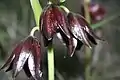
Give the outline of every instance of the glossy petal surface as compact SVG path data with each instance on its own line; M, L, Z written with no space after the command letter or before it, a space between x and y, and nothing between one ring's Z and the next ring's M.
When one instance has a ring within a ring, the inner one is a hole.
M70 25L70 29L72 33L75 37L75 38L80 40L81 41L89 47L91 48L91 45L89 41L85 32L83 24L82 26L81 23L80 24L77 18L74 14L70 13L68 15L68 21ZM86 24L85 23L85 25L86 25Z
M53 36L57 33L61 31L62 32L63 32L66 37L70 38L70 34L68 30L68 25L67 18L64 13L62 9L58 6L53 4L49 4L43 11L41 16L40 19L40 25L41 29L40 27L42 33L44 37L43 37L46 42L48 42L52 40ZM46 43L45 45L47 45Z
M5 68L5 67L9 66L7 70L6 71L6 72L12 70L13 72L13 78L17 78L16 77L21 70L24 69L24 70L26 74L29 78L33 77L35 80L39 80L41 76L42 72L40 70L41 52L41 50L39 41L33 36L28 36L28 37L21 41L20 44L19 43L13 51L11 55L8 59L6 63L5 63L1 69Z
M15 69L13 71L14 76L16 77L18 73L22 70L25 63L30 54L23 51L23 52L20 53L18 61L16 63Z
M71 32L78 41L79 39L78 44L81 46L77 46L78 50L80 47L81 49L82 43L86 45L90 48L91 48L93 43L94 44L96 45L97 44L96 39L101 40L98 36L95 35L95 34L87 22L84 18L84 17L81 16L81 15L73 13L69 13L68 16L68 21L70 25L69 29L70 29Z

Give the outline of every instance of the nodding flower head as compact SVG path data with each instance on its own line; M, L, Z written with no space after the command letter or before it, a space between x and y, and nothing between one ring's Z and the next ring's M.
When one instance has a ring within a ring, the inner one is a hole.
M61 38L65 39L64 40L64 42L66 42L68 50L68 53L71 54L74 52L74 46L76 45L71 45L73 40L71 37L71 35L69 31L69 26L67 18L67 14L65 14L64 10L58 6L54 4L48 4L47 6L43 11L40 18L40 28L42 35L43 33L43 37L45 45L46 46L48 46L49 42L51 42L54 36L54 35L59 34L60 34Z
M40 27L41 33L42 33L45 40L45 42L45 46L48 46L48 44L46 44L47 43L49 43L49 41L52 41L53 37L56 33L63 33L66 37L70 38L70 34L68 30L68 27L67 18L62 9L58 6L54 4L48 4L47 6L43 11L40 18Z
M93 31L90 27L86 20L81 16L77 14L69 12L70 13L66 13L63 9L58 6L54 4L48 4L46 8L43 11L40 18L40 28L42 35L43 33L43 37L45 45L45 46L49 46L48 45L52 40L55 34L57 34L58 38L64 42L65 42L66 45L68 49L67 49L70 56L72 56L75 50L77 50L81 48L83 44L84 44L91 48L92 44L93 42L93 44L97 44L96 40L95 39L95 38L100 39L100 38L95 35Z
M105 9L99 4L89 4L89 11L91 15L92 21L93 23L94 21L94 23L103 19L105 15Z
M34 37L32 36L28 36L28 37L20 42L13 50L11 55L6 62L2 67L1 69L3 69L8 66L8 70L7 68L6 72L12 70L13 72L13 78L15 78L22 69L25 71L26 75L30 78L30 77L35 79L36 80L40 79L42 74L41 69L40 71L41 56L41 50L39 41Z
M92 44L91 43L95 44L96 46L97 43L95 39L99 39L100 41L100 38L96 36L92 29L90 27L86 20L80 15L78 14L73 13L69 13L67 17L68 18L68 22L70 26L69 28L71 32L71 33L76 40L77 38L77 43L80 43L78 45L79 49L83 43L84 44L91 48Z
M99 4L91 3L89 5L88 3L88 8L91 18L91 22L94 23L95 23L101 20L105 17L105 11L104 7ZM82 6L82 13L84 17L84 15L85 11L84 13L84 8Z
M72 57L73 53L74 55L75 50L80 50L81 48L84 44L90 48L92 48L92 44L96 45L97 44L96 39L101 40L98 36L95 35L95 34L88 23L84 18L84 17L81 16L81 15L74 13L71 12L67 14L67 18L69 26L68 29L70 33L70 37L69 39L65 36L63 35L65 34L58 34L58 38L63 41L64 41L66 45L68 48L68 52L71 57Z

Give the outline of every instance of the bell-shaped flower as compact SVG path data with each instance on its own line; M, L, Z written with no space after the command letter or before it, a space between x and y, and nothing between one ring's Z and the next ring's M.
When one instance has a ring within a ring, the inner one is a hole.
M102 20L105 16L105 12L106 12L104 7L99 4L94 3L90 3L88 4L88 8L90 15L92 24L93 23L97 23L97 22ZM84 7L82 5L81 9L82 7L81 12L82 10L82 15L85 16L84 13L85 15Z
M67 17L64 13L64 11L58 6L54 4L48 4L47 6L43 11L40 18L40 28L41 32L43 35L45 46L48 46L49 42L51 42L53 38L56 33L61 33L59 34L63 33L65 37L66 36L69 40L70 36L70 34L68 30L68 26Z
M77 41L78 49L81 48L82 43L86 45L90 48L92 47L92 43L96 45L97 43L95 39L99 39L100 41L100 38L95 35L95 34L87 22L84 18L84 17L81 16L81 15L73 13L68 13L68 17L67 15L68 19L68 20L70 27L69 28L71 32L71 33L73 36Z
M34 78L36 80L40 80L40 79L42 75L42 73L40 69L41 67L40 68L41 58L41 48L40 48L41 46L39 41L33 36L29 36L23 40L13 49L12 53L4 65L2 66L0 70L6 68L4 67L8 67L6 71L6 72L12 70L13 74L13 78L15 78L22 69L25 71L26 75L30 78Z
M66 42L68 50L68 53L71 54L75 51L74 50L75 45L71 45L73 41L73 38L72 40L71 35L69 31L69 26L67 18L67 14L65 14L64 10L60 7L54 4L48 4L47 6L43 11L40 18L40 28L41 32L43 35L44 42L45 46L49 46L48 45L52 40L54 36L55 35L59 34L61 37L62 38L64 39L64 42Z
M103 19L105 15L105 11L104 7L103 7L99 4L89 4L89 11L92 19L92 23L93 21L94 23Z

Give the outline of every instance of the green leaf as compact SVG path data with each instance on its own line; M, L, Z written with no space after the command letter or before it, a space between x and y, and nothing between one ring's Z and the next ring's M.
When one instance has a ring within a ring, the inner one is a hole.
M38 0L30 0L30 1L33 11L36 23L37 26L39 26L39 20L42 10L42 8Z
M66 1L67 0L60 0L60 3L62 3Z
M120 15L120 14L116 14L116 16L114 13L114 15L101 21L99 23L93 24L90 26L94 29L101 27L107 23L119 17Z

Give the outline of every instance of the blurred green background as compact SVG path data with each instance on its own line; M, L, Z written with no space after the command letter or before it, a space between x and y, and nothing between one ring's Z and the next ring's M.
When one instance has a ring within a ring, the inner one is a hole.
M0 66L2 65L11 53L12 50L17 43L28 35L30 31L35 25L33 13L31 8L29 0L0 0ZM94 48L92 52L93 52L92 65L91 63L94 73L95 71L94 80L120 80L120 17L117 17L117 18L103 25L99 28L95 30L96 34L106 40L104 42L100 42L99 40L99 44ZM75 54L72 58L64 58L64 53L66 53L66 49L60 42L57 38L54 39L55 47L55 59L56 75L56 79L54 80L83 80L82 77L83 77L84 69L84 64L83 66L84 60L84 50L82 49ZM116 13L120 13L120 0L92 0L93 2L101 4L106 10L106 14L104 19L110 18L109 17L118 14ZM65 4L70 10L74 12L81 13L81 6L83 2L83 0L66 0ZM3 71L1 71L0 74L0 80L12 80L11 77L11 73L6 73ZM47 73L47 69L46 52L45 50L44 52L45 56L44 57L43 63L44 69L43 68L45 79L46 80ZM16 80L27 80L26 76L25 76L23 70L18 76ZM46 6L46 0L40 0L40 2L44 8L45 4Z

